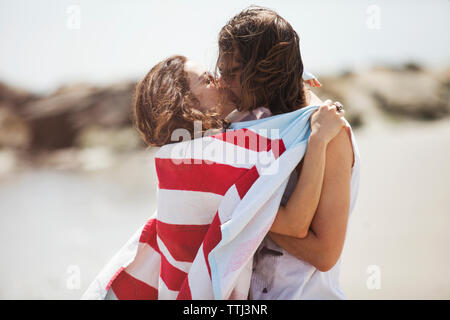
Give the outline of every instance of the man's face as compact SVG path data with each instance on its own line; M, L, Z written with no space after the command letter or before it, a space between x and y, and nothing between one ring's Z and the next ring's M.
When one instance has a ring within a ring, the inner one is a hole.
M242 93L240 79L242 66L237 60L235 56L232 58L228 55L222 55L219 59L218 67L220 73L219 82L219 86L224 89L225 89L230 99L234 104L239 105L240 103Z

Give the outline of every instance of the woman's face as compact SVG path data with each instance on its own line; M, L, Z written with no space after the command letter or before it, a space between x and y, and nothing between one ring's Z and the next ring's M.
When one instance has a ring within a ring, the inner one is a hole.
M200 102L200 110L204 112L213 108L220 108L224 116L225 116L234 109L234 105L230 101L227 95L222 92L214 78L214 76L201 65L189 59L185 64L184 69L188 76L190 88L193 93Z

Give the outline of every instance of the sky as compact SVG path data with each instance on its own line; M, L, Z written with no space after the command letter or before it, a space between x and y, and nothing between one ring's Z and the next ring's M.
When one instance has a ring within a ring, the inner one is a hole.
M63 85L80 82L98 85L105 85L119 81L135 80L144 76L154 64L173 54L182 54L212 69L217 57L217 36L222 26L234 15L251 4L261 5L275 10L290 22L299 35L303 62L307 69L319 76L349 70L360 70L376 65L397 65L412 61L436 68L448 67L450 63L449 33L450 29L450 0L374 0L244 1L237 0L219 1L181 1L97 0L93 1L71 0L0 0L0 80L38 93L50 92Z

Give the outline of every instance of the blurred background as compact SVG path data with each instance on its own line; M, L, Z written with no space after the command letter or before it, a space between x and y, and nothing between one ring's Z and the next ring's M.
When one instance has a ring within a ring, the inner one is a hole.
M304 64L324 85L314 92L321 98L341 101L354 131L362 162L360 188L356 206L351 216L342 258L341 281L343 289L349 299L450 299L450 293L450 107L450 49L448 39L450 28L450 1L325 0L317 1L154 1L0 0L0 229L0 299L79 299L94 277L133 233L153 212L156 206L156 180L152 158L154 150L146 148L134 130L131 119L131 102L135 84L154 64L172 54L183 54L213 69L217 56L217 36L220 29L232 16L252 3L272 8L288 20L299 34Z

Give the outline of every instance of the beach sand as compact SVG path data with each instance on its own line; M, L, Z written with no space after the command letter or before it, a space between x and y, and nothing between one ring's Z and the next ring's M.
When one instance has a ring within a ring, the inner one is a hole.
M355 131L362 162L360 187L357 203L350 219L347 237L342 256L341 277L342 288L349 299L450 299L450 234L447 229L450 225L450 119L432 122L400 122L378 121ZM148 152L122 158L113 168L81 173L50 170L27 170L12 178L0 180L0 250L1 256L0 299L78 299L99 271L155 209L156 190L154 169Z
M347 237L342 257L341 282L344 291L349 299L450 299L450 234L447 229L450 225L450 121L445 119L437 122L421 123L416 122L394 123L383 121L362 129L356 133L362 164L360 186L358 200L350 219ZM379 282L373 279L379 274Z

